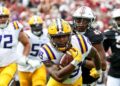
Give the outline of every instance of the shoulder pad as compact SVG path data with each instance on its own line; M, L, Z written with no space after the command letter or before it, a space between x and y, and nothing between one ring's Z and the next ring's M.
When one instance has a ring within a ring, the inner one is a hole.
M103 31L106 32L111 31L108 29L106 30Z
M22 29L23 27L23 25L18 21L13 21L13 26L15 30Z
M77 38L79 42L81 49L82 53L83 53L87 52L88 48L86 44L85 36L78 34L80 35L76 35Z
M97 44L102 42L103 40L103 33L102 35L101 31L98 31L100 30L90 28L90 29L87 30L85 34L85 37L86 35L91 42L92 43L97 43Z
M56 58L53 51L52 50L47 44L44 44L42 47L44 51L45 51L48 56L49 60L53 60L56 59Z
M93 31L95 35L100 35L101 33L102 32L96 29L93 30L95 31Z
M15 30L18 30L19 28L17 21L14 21L13 24Z
M114 30L106 30L105 32L104 30L104 35L110 37L108 36L112 36L116 33L115 32Z

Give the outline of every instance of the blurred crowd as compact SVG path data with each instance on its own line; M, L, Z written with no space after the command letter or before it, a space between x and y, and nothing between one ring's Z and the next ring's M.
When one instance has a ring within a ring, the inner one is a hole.
M94 11L94 15L96 16L95 22L93 23L93 27L97 28L98 29L102 32L107 29L111 28L113 23L112 24L111 15L111 11L115 8L120 8L120 0L0 0L0 5L4 5L5 6L9 9L11 13L10 17L11 21L17 20L21 22L24 26L26 28L24 28L25 30L30 29L30 27L28 23L29 18L35 14L36 14L42 17L44 23L43 27L46 28L47 28L49 24L50 24L52 20L58 17L60 17L64 19L65 20L69 21L70 24L72 24L72 16L76 9L81 6L86 5L84 6L89 6ZM109 52L105 54L108 56L112 53L111 52Z
M96 17L96 21L94 26L98 28L99 30L103 31L108 28L110 28L111 20L110 22L111 16L111 15L110 11L114 9L115 8L119 8L120 6L120 1L118 0L0 0L0 5L6 5L4 6L8 7L12 14L11 15L11 19L14 20L18 20L26 26L26 30L27 29L29 28L27 24L28 18L34 14L40 15L43 18L45 26L44 24L45 29L49 24L50 24L51 20L57 17L61 17L66 20L70 22L71 24L72 19L72 15L75 10L80 6L85 5L91 7L95 13Z

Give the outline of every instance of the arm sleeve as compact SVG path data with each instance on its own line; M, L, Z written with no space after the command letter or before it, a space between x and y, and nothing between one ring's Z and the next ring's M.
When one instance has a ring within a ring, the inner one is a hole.
M106 30L106 32L105 30L103 34L104 36L103 46L105 51L106 52L107 52L111 44L111 42L110 37L111 39L113 34L110 30Z
M107 52L110 46L110 42L109 39L105 39L103 42L103 46L106 53Z

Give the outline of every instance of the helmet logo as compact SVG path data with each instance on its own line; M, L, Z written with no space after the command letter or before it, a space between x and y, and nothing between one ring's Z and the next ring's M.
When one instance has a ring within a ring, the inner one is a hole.
M81 17L84 13L85 15L85 8L84 5L80 11Z

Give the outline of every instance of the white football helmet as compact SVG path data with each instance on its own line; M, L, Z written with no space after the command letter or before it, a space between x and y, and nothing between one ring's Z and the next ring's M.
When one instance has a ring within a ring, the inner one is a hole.
M82 6L80 7L74 12L73 17L73 23L75 28L74 29L75 33L76 31L82 33L83 33L87 30L86 29L90 27L95 18L95 16L91 8L90 8L86 6Z
M86 6L82 6L76 10L73 15L73 17L80 18L86 18L91 19L95 19L95 17L92 10L90 10L92 9Z
M116 29L120 30L120 9L114 9L112 12L112 17L113 21L116 26Z
M9 12L8 8L0 6L0 28L3 29L8 25L9 21L10 12Z
M120 9L114 9L112 12L112 18L115 18L120 17Z

